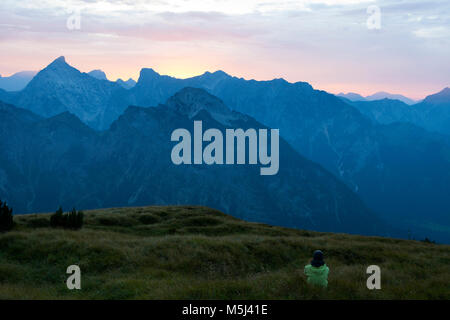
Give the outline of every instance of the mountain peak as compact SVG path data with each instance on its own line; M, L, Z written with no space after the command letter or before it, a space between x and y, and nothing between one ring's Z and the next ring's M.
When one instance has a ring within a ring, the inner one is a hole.
M207 71L200 77L210 79L222 79L230 77L230 75L225 72L221 70L219 70L212 72Z
M49 125L53 128L61 127L62 126L66 127L70 127L74 129L79 133L86 132L86 131L93 132L94 130L89 127L83 122L74 114L68 111L65 111L45 119L42 123L44 125Z
M342 97L347 99L351 101L372 101L388 99L391 100L398 100L406 104L411 105L418 102L414 100L399 94L392 94L384 91L380 91L375 93L374 94L363 97L362 95L355 93L351 92L345 93L341 93L337 94L338 97Z
M36 71L20 71L8 77L1 77L0 75L0 89L3 89L7 91L19 91L23 89L32 79L37 73Z
M189 87L185 87L167 100L167 107L191 118L198 114L201 110L205 110L218 121L223 123L224 117L231 115L231 110L226 107L222 100L210 94L203 89Z
M47 119L59 120L76 121L76 122L81 121L81 120L72 113L68 111L64 111L49 118Z
M213 72L206 71L204 74L204 75L208 75L223 76L230 76L227 73L222 70L217 70Z
M88 75L89 75L97 79L102 80L108 80L106 75L105 72L99 69L96 69L89 72L88 71Z
M64 56L60 56L52 62L45 68L41 71L48 69L55 70L65 69L68 68L72 68L66 61Z
M337 94L337 96L345 98L351 101L365 101L366 99L362 96L359 94L352 92L345 93L341 92L342 93Z
M49 90L48 83L56 83L60 84L70 82L81 73L75 68L66 63L65 57L61 56L53 61L46 67L39 72L28 84L25 90Z
M130 78L126 81L125 81L120 78L116 80L116 84L117 83L122 86L122 87L126 89L130 89L136 85L136 81L134 79Z
M450 95L450 87L448 87L444 88L442 91L438 92L441 94Z
M386 99L397 100L401 101L406 104L411 105L418 102L414 100L400 94L394 94L383 91L379 91L371 95L364 97L369 101L381 100Z
M427 96L424 100L425 103L435 105L450 105L450 88L448 87L447 87L437 93Z
M151 68L142 68L140 72L140 76L139 77L138 82L140 82L157 79L157 78L161 77L159 76L161 75Z
M50 64L59 63L64 63L65 65L66 61L64 56L61 56L57 58Z

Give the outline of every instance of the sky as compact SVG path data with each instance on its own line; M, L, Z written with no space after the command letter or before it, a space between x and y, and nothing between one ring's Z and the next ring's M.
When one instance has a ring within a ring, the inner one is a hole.
M421 99L450 85L450 1L446 0L295 0L36 0L0 0L0 74L4 77L23 70L40 70L59 56L65 56L67 62L81 71L103 70L110 80L134 78L138 80L140 68L152 68L159 73L183 78L202 74L206 71L222 70L231 75L250 79L265 80L283 78L290 82L307 81L315 88L333 93L352 92L367 95L380 91L403 94L414 99Z

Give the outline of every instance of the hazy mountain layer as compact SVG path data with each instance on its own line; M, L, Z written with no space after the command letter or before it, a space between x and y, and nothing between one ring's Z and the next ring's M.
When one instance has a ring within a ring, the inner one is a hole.
M398 100L406 104L411 105L412 105L418 102L414 100L399 94L392 94L385 92L378 92L374 94L364 97L359 94L350 92L348 93L340 93L336 95L339 97L345 98L351 101L373 101L387 99L394 100Z
M267 128L250 117L231 111L218 99L199 89L185 89L168 100L167 104L154 108L130 107L113 124L109 130L102 132L95 131L85 125L75 116L67 112L45 119L40 118L27 111L3 104L2 123L8 123L1 133L2 150L7 150L0 157L0 191L17 212L53 211L57 206L85 208L154 204L193 204L208 205L247 220L316 230L337 231L369 234L386 234L377 218L351 190L324 169L299 155L281 138L280 145L280 170L276 176L260 176L260 165L174 165L170 158L171 150L175 143L170 141L171 132L178 127L192 130L194 120L202 120L204 130L211 127L225 132L225 128ZM13 134L15 140L10 143L4 136Z
M38 72L32 71L22 71L17 73L16 73L8 77L2 77L0 74L0 89L2 89L6 91L19 91L25 88L25 87L31 80L36 74Z

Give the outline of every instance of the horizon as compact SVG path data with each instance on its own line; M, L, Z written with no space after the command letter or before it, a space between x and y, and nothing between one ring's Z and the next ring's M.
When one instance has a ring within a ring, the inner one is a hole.
M117 0L36 0L20 1L4 0L0 5L1 33L0 74L9 75L24 70L41 70L55 56L65 55L82 72L101 69L112 79L137 79L141 67L152 67L160 73L179 78L186 78L202 74L206 71L223 70L234 76L247 79L266 80L282 78L290 82L306 81L314 87L331 93L352 92L365 96L382 91L403 95L415 100L419 100L450 85L450 33L448 22L450 15L450 3L442 0L402 2L365 0L308 0L273 2L266 0L237 1L199 0L184 1L172 0L162 2Z
M438 93L450 86L444 86L436 91L428 93L424 96L419 98L413 98L400 92L393 92L386 90L375 91L364 94L353 91L344 92L346 91L332 92L325 89L314 86L313 84L306 80L290 81L282 77L267 79L260 79L241 77L230 73L223 69L207 70L194 75L185 76L185 77L162 73L154 67L149 66L140 68L136 76L133 77L113 78L108 75L108 72L100 68L96 68L89 70L83 70L66 60L69 60L63 55L52 59L51 58L50 62L38 70L32 70L26 69L17 71L7 75L0 72L0 78L10 77L16 74L28 72L34 72L36 74L44 69L53 62L61 57L64 58L65 63L83 73L88 73L94 71L100 71L104 72L108 81L115 82L119 80L127 81L131 79L138 83L140 72L144 69L151 69L162 76L168 76L179 79L186 79L200 76L206 73L213 73L221 71L232 77L242 78L246 80L268 81L276 79L282 79L290 83L301 82L308 82L316 90L322 90L334 95L343 94L358 94L365 98L380 93L384 93L394 95L401 95L407 98L414 100L415 102L419 102L427 97L427 96Z

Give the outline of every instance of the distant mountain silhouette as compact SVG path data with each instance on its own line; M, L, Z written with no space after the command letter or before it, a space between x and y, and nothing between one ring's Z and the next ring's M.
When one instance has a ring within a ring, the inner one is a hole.
M342 97L347 99L351 101L371 101L387 99L392 100L398 100L406 104L411 105L416 103L418 102L414 100L399 94L393 94L381 91L371 95L364 97L356 93L348 92L350 93L344 94L346 93L341 93L337 94L338 97Z
M341 93L337 94L337 96L345 98L351 101L366 101L366 98L365 98L359 94L351 92L347 93Z
M108 80L106 74L101 70L100 70L96 69L98 70L93 70L87 73L91 76L97 79L102 80Z
M399 94L393 94L385 92L377 92L377 93L365 97L365 99L369 101L380 100L384 99L397 100L401 101L406 104L411 105L417 103L417 101L404 96Z
M34 71L23 71L14 74L8 77L4 77L0 76L0 89L2 89L6 91L19 91L23 89L31 80L36 74L38 72Z
M424 128L431 132L435 132L443 134L450 135L450 88L446 88L439 92L428 96L421 102L411 106L397 100L386 99L368 102L352 101L346 101L352 105L359 109L358 110L369 118L383 124L389 124L395 122L408 122Z

